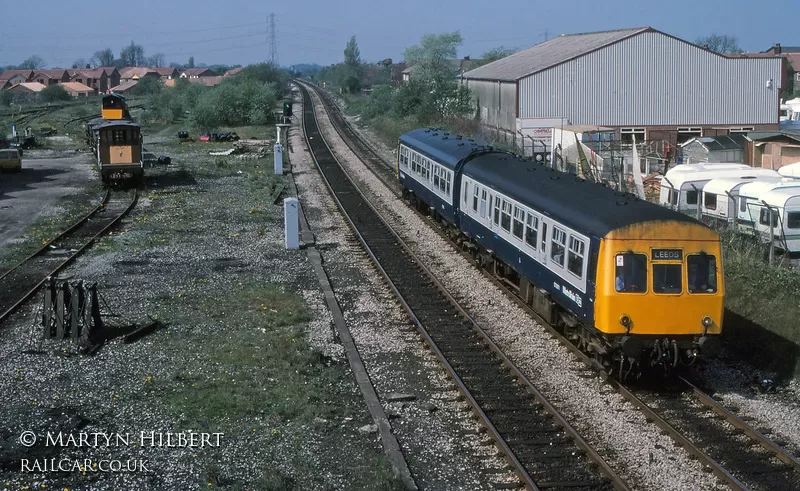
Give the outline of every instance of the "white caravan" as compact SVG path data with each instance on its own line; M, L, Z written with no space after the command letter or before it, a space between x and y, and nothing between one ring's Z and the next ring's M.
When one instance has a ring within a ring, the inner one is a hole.
M737 217L737 213L738 197L741 189L744 185L755 182L763 182L776 183L781 181L780 177L776 172L775 176L755 176L751 175L727 177L720 177L710 180L703 188L703 199L701 205L701 214L703 216L727 223L732 223Z
M800 187L788 186L774 189L765 193L761 197L764 206L761 207L759 215L755 225L758 233L768 241L772 230L775 246L791 253L800 251Z
M750 167L744 164L706 164L684 164L669 170L661 181L660 204L670 207L679 211L694 211L698 209L699 194L707 183L714 178L751 176L756 177L773 177L778 176L777 172L767 169Z
M788 178L781 178L783 179L773 181L765 179L749 183L744 185L739 188L739 200L737 212L737 222L740 230L751 232L755 230L755 223L760 217L761 211L764 207L761 201L765 194L775 189L786 188L791 188L796 191L800 191L800 180Z

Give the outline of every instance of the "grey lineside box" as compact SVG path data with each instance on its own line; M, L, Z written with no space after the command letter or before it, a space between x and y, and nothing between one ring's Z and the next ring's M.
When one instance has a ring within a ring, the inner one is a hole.
M287 249L299 249L299 205L298 198L284 198L285 224L285 245Z

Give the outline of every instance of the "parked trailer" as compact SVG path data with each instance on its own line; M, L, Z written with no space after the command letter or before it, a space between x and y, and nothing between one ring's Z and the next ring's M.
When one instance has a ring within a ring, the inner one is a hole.
M758 219L755 224L757 233L769 242L771 233L775 247L790 253L800 252L800 187L787 186L770 190L761 197L762 205Z
M727 177L718 177L711 180L703 187L701 207L701 215L712 220L724 223L733 223L737 217L738 196L742 187L748 183L759 182L766 182L775 183L780 182L781 178L776 172L774 176L757 176L751 175Z
M742 164L685 164L671 169L661 181L660 204L680 211L693 212L698 211L700 193L705 185L713 179L724 177L737 177L748 176L763 177L778 176L777 172L767 169L755 168Z
M739 229L746 232L756 232L756 223L759 219L764 206L762 202L763 196L774 190L788 188L800 192L800 179L783 178L777 181L761 180L743 185L739 190L739 200L737 212L737 221Z

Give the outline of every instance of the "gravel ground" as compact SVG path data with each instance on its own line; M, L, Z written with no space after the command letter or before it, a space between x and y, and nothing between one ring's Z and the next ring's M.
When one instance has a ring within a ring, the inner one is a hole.
M10 489L190 489L213 487L241 489L357 489L372 486L394 489L398 486L375 436L358 430L372 422L333 335L321 291L304 252L283 249L282 210L271 202L270 179L260 168L271 168L271 159L243 162L208 158L203 145L175 148L172 170L150 172L148 190L121 230L105 239L68 269L64 275L98 282L100 292L125 324L128 319L147 323L146 313L161 319L166 327L130 345L112 339L94 357L84 356L70 343L41 342L31 331L39 311L34 301L0 329L0 412L4 424L0 430L0 485ZM82 472L23 471L22 460L50 458L146 461L147 471L103 473L90 468ZM219 445L200 448L155 446L139 440L142 431L223 433ZM125 444L56 447L44 444L47 434L93 433L133 435ZM39 438L38 445L26 449L19 441L23 431L33 431Z
M703 471L700 465L649 422L620 396L598 379L586 377L586 366L577 360L512 301L430 228L430 221L421 219L408 207L392 194L347 148L330 125L323 124L321 129L341 161L346 163L351 176L363 183L369 197L405 240L450 291L458 295L467 309L517 365L558 408L582 434L630 484L638 489L716 489L725 487L713 476Z
M458 401L458 394L433 355L421 347L421 339L386 284L378 275L365 252L349 230L313 164L300 131L295 127L290 132L290 158L298 192L329 276L354 339L392 425L412 473L421 489L495 489L494 484L516 482L516 478L508 471L504 460L498 457L490 440L477 431L477 426L465 403ZM392 401L393 394L405 394L414 398L409 401ZM303 114L298 104L294 114Z

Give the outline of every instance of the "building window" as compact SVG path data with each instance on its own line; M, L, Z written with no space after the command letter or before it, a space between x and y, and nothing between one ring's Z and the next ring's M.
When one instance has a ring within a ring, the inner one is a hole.
M690 140L690 139L702 136L702 128L698 127L677 127L677 143L679 144L684 143Z
M563 268L564 265L564 256L567 233L557 227L553 227L553 236L551 242L551 259Z
M584 257L585 255L585 243L575 237L570 237L570 242L568 260L568 270L579 278L582 277Z
M754 127L741 127L737 128L730 128L728 131L729 134L741 133L745 133L754 131Z
M643 293L647 290L647 257L643 254L625 253L616 255L615 286L615 291L620 292Z
M624 143L633 143L633 136L635 136L637 142L642 142L645 138L645 128L621 128L620 131L621 141Z
M528 213L526 222L525 241L530 248L535 251L537 246L537 237L538 231L539 221L538 217Z
M512 232L514 236L521 240L522 240L524 231L523 223L524 223L525 214L524 210L520 208L515 206L514 209L514 213L513 228Z
M704 192L704 205L706 209L712 210L716 210L717 206L717 195L713 193Z

